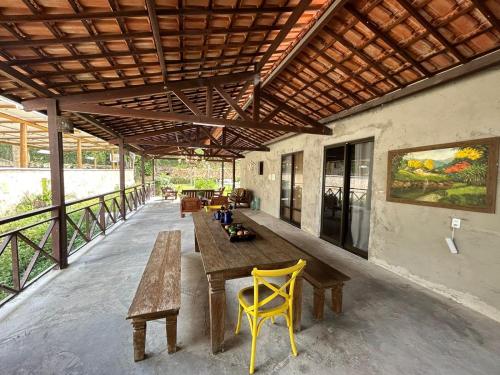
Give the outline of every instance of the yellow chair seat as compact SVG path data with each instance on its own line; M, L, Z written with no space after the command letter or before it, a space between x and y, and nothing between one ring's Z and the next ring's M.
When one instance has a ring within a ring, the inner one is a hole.
M246 309L254 305L254 285L241 289L238 294L238 299ZM259 309L259 313L264 313L282 308L287 309L287 302L285 298L281 296L277 296L263 307L264 308ZM262 283L259 287L259 302L272 295L273 291L264 285ZM275 284L270 283L277 288L280 288Z

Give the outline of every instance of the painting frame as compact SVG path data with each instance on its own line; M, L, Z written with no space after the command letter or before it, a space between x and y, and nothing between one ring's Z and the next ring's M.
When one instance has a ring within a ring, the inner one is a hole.
M424 146L393 150L388 151L387 167L386 200L392 202L452 209L486 213L495 213L496 204L497 186L498 168L500 149L500 137L485 138ZM485 198L485 206L463 205L459 204L436 202L430 202L393 196L394 176L393 162L396 157L424 151L433 151L447 149L480 146L488 146L487 167L487 172L485 182L486 191Z

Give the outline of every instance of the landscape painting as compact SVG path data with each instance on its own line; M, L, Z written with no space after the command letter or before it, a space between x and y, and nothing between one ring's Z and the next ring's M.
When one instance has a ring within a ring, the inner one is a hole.
M398 202L494 213L495 207L499 144L499 137L480 140L422 147L401 150L389 151L388 170L387 200Z

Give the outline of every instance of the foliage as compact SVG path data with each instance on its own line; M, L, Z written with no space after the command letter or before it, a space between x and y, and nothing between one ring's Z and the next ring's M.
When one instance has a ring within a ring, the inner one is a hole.
M0 144L0 159L11 160L13 159L12 145L6 144Z
M420 174L405 170L400 170L396 172L396 179L402 181L424 181L443 182L448 180L448 177L443 175L431 173Z
M213 179L196 179L195 182L194 187L195 185L195 189L214 189L214 190L219 188L217 181Z

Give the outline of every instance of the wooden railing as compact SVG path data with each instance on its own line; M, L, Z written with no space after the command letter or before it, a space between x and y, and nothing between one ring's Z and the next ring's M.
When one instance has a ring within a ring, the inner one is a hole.
M58 237L55 233L59 219L59 206L50 206L2 219L0 221L0 306L19 293L41 276L58 265L58 259L53 253L53 239ZM154 194L153 185L148 183L144 186L138 185L125 189L124 202L122 202L120 190L73 201L65 203L66 209L65 218L67 225L67 254L72 254L99 236L106 234L106 231L129 214L145 204ZM7 229L4 233L2 227Z

